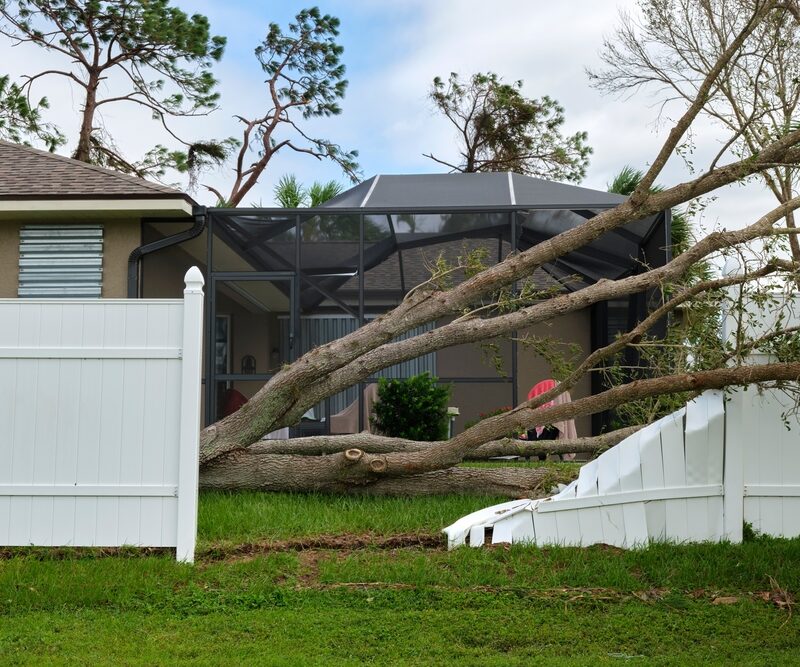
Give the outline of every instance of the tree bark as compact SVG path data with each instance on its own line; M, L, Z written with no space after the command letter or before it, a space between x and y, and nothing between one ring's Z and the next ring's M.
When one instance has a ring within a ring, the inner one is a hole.
M529 428L536 424L547 424L607 410L631 401L653 396L698 391L773 381L797 382L800 378L800 362L735 367L637 380L571 403L549 407L531 408L531 400L502 415L491 417L438 446L415 452L396 452L378 455L364 454L352 459L347 479L355 483L367 483L378 478L403 477L449 468L460 463L469 452L511 430ZM293 457L308 461L311 457Z
M454 494L507 496L511 498L536 497L547 495L555 484L568 482L577 475L568 471L557 471L544 467L455 467L407 477L378 479L365 483L363 479L348 478L347 467L333 456L295 456L262 454L248 449L226 455L202 468L200 478L201 489L249 490L330 493L364 495L431 495Z
M637 425L592 437L577 438L572 440L540 441L536 442L523 440L505 439L489 442L476 448L465 455L464 460L472 461L485 460L491 457L515 455L527 457L546 455L579 453L596 455L617 444L630 435L644 427Z
M394 451L384 454L368 454L356 447L333 455L309 456L270 454L243 448L217 458L201 468L201 487L208 488L257 489L303 492L370 493L369 487L375 487L376 493L397 491L407 484L421 492L433 493L434 485L425 481L444 479L440 476L424 477L430 473L435 473L455 467L473 450L513 428L526 428L537 423L551 423L612 408L626 402L651 396L682 392L691 392L771 381L799 381L800 377L800 362L738 367L638 380L571 403L549 407L531 408L527 402L507 413L487 419L450 440L418 451ZM487 483L497 483L509 475L523 478L524 474L503 469L497 473L484 473L489 478L496 474L495 480L487 479ZM531 489L542 481L532 469L525 484ZM462 478L478 479L483 473L451 473Z
M86 87L86 95L84 104L77 146L73 155L74 159L87 163L91 163L91 141L92 133L94 128L93 123L94 114L96 110L97 92L99 84L99 74L95 72L90 72Z

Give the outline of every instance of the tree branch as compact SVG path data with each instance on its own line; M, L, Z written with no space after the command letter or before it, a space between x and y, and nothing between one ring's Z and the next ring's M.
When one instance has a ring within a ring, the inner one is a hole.
M294 438L286 440L263 440L248 449L256 454L275 454L305 456L314 456L335 454L354 448L370 454L386 454L394 452L408 452L425 451L442 445L445 441L423 442L389 437L367 433L330 435ZM569 440L533 441L505 438L488 442L478 447L466 456L465 460L485 460L492 457L514 455L530 457L545 454L557 454L581 452L596 453L616 444L644 426L631 426L597 436L578 438Z
M371 455L363 454L354 465L351 475L358 469L365 480L383 477L404 477L457 465L470 452L485 442L491 441L511 429L526 429L538 423L552 423L607 410L627 402L653 396L738 386L773 381L797 382L800 378L800 362L724 368L637 380L570 403L543 408L530 409L527 402L507 413L488 418L435 449L418 452Z

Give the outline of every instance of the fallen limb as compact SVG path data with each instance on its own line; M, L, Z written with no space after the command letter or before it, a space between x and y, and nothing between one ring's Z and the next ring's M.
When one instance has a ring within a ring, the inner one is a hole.
M485 460L491 457L515 455L528 457L543 455L577 453L598 454L621 441L642 428L641 424L596 436L579 438L568 440L542 441L535 442L531 441L511 439L505 439L493 441L480 446L466 455L464 460Z
M352 448L357 448L368 454L382 454L394 452L422 451L441 445L443 442L422 442L365 433L315 436L281 440L264 440L249 449L255 453L309 456L329 455L342 452ZM643 426L633 426L596 436L564 440L534 442L510 438L504 438L489 442L475 449L466 456L464 460L479 461L492 457L513 455L526 456L572 453L598 453L611 446L639 430Z
M503 496L511 498L535 498L547 496L556 484L569 482L577 476L577 472L569 471L557 471L552 468L509 467L480 468L476 467L456 467L404 478L383 478L367 486L342 488L339 492L369 495L442 495L446 494Z
M441 442L423 442L365 433L330 435L324 435L277 440L263 440L249 448L253 452L269 454L312 456L334 454L352 448L357 448L366 453L378 454L399 451L420 451L435 446Z
M392 342L377 334L368 342L374 327L394 322L398 328L389 338L395 337L410 327L407 310L416 298L438 303L446 311L438 315L451 314L460 302L454 295L475 278L448 291L440 293L421 293L391 312L338 340L316 348L276 375L241 409L201 432L200 459L201 466L226 452L251 445L276 428L295 424L310 407L336 392L362 381L379 370L400 362L455 345L487 340L588 307L595 303L655 288L680 278L690 267L718 250L736 246L773 234L774 224L800 205L799 196L765 214L746 228L711 233L688 250L661 267L616 280L603 280L575 292L560 295L502 315L446 324L420 335ZM515 255L479 274L489 280L508 263L514 265L529 253L574 231L570 230L519 255ZM748 280L735 278L704 282L693 290ZM588 227L607 213L603 213L577 228L589 234ZM770 263L761 270L766 274L775 270L775 266ZM673 299L671 308L678 302Z
M652 396L690 392L775 381L800 381L800 362L782 363L723 368L637 380L570 403L548 407L530 408L530 400L501 415L490 417L438 446L415 452L394 452L386 454L364 454L354 461L350 474L353 479L358 479L356 469L361 469L361 479L365 481L385 477L407 477L417 474L444 469L457 465L475 449L512 429L527 429L536 424L547 424L611 409L627 402Z

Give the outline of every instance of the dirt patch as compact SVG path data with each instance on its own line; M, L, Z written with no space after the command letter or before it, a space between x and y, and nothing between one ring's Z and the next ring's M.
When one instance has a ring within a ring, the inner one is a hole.
M139 558L146 558L159 555L174 555L176 549L160 547L40 547L10 547L0 548L0 561L21 558L40 561L59 560L77 560L112 557Z
M322 535L302 538L227 545L223 544L196 549L196 559L200 562L211 562L237 560L263 554L282 552L333 551L344 554L359 549L378 549L385 550L415 548L443 550L447 544L440 534L420 534L414 533L379 536L369 534ZM116 547L0 547L0 561L21 558L43 561L54 560L80 560L112 557L143 558L161 555L174 556L175 551L171 548Z
M298 581L298 585L302 587L309 587L318 582L319 576L319 563L321 556L320 552L307 550L300 552L299 558Z
M446 546L444 538L438 534L399 534L388 536L379 536L368 534L323 535L317 536L231 545L222 545L210 547L197 552L197 559L204 561L218 561L235 559L243 557L282 552L293 552L327 551L346 552L362 549L374 549L389 550L403 548L419 548L444 550Z

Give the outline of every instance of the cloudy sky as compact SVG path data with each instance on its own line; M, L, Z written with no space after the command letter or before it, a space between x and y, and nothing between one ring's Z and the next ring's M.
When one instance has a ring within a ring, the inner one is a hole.
M313 122L317 134L359 151L364 177L377 173L421 173L442 171L442 167L422 156L428 151L445 158L455 157L454 136L447 122L435 115L425 95L433 77L454 71L466 76L477 71L494 71L508 80L523 79L525 94L535 97L547 94L559 100L566 109L566 132L586 130L594 152L584 186L602 189L623 165L647 166L668 129L668 118L657 123L659 97L642 92L628 99L606 97L589 87L585 67L597 66L602 39L613 31L620 10L635 10L635 0L564 0L559 3L531 0L319 0L320 9L341 18L341 42L350 83L341 116ZM228 36L228 49L216 72L221 82L222 101L220 111L183 127L192 136L231 136L240 133L232 114L247 114L262 109L266 98L261 71L252 53L271 21L284 25L306 3L244 0L177 0L186 11L206 13L215 33ZM704 226L738 227L754 219L772 203L758 185L733 187L719 193L706 209ZM272 188L283 173L294 173L303 181L343 179L336 168L304 155L284 154L271 163L257 190L252 191L245 203L274 206ZM124 152L136 158L147 144L165 140L154 123L135 109L114 105L103 118ZM49 79L36 90L50 97L52 118L71 135L75 134L80 97L61 80ZM15 76L41 65L55 63L36 49L0 43L1 68ZM698 160L717 151L720 135L705 123L696 136ZM676 157L659 180L666 186L689 177L685 165ZM231 183L231 170L224 168L203 180L225 192ZM203 203L213 204L213 197L200 189L194 196Z

